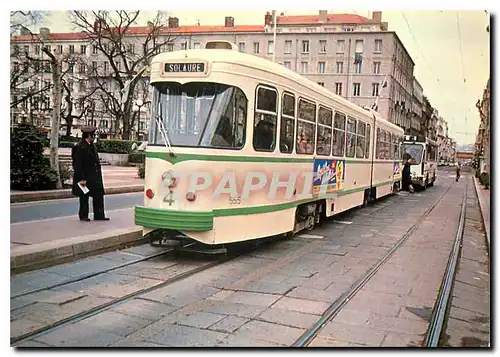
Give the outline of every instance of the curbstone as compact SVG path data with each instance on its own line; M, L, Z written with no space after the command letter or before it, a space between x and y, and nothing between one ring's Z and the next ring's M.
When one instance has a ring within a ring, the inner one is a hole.
M11 193L10 200L11 203L32 202L37 201L50 200L71 198L75 198L70 189L63 189L61 190L51 190L45 191L31 192ZM121 186L105 188L105 195L120 194L138 192L144 191L144 184L139 185Z
M485 217L486 215L487 205L484 200L480 191L481 187L479 181L476 177L473 177L474 184L476 195L478 201L484 228L485 230L488 246L488 252L490 249L490 221ZM490 220L491 218L491 213L490 215Z
M18 247L11 250L11 274L15 274L63 263L75 259L121 248L125 246L138 245L145 241L142 234L142 228L136 226L130 228L113 230L96 234L62 239L34 245Z

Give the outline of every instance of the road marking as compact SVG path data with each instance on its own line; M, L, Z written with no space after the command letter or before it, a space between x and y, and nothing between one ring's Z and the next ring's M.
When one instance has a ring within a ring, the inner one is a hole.
M346 224L349 225L353 223L354 222L348 221L342 221L334 220L333 222L342 224Z
M297 236L300 238L315 239L323 239L324 237L325 236L316 235L306 234L302 234Z
M35 223L45 222L54 220L63 219L73 218L78 219L78 215L71 215L67 216L64 216L49 218L37 220L31 220L20 222L11 223L10 225L13 226ZM106 213L115 212L117 212L129 210L133 210L135 208L133 207L128 207L130 208L125 208L113 210L106 210ZM93 215L93 213L89 214L89 216Z

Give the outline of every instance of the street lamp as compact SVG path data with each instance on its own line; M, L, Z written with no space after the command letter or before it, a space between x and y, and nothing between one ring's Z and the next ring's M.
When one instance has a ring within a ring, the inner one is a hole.
M137 123L137 140L139 140L140 126L140 114L141 108L144 104L142 100L141 99L137 99L134 106L133 110L138 112Z

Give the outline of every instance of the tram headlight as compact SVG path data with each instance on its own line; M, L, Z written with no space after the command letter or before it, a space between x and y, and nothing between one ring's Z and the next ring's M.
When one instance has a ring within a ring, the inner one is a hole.
M154 193L152 189L150 188L148 189L147 189L145 193L148 198L151 199L154 197Z
M196 199L196 194L194 192L190 191L191 192L187 192L186 197L187 200L191 202L195 201Z

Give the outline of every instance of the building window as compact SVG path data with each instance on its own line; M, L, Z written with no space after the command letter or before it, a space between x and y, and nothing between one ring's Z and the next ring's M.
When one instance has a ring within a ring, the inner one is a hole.
M239 51L241 52L245 52L245 42L240 42L238 46L239 46Z
M40 45L36 45L35 48L35 54L38 55L40 54Z
M92 54L96 55L97 53L98 55L98 47L97 45L93 45L92 48Z
M260 43L258 42L254 42L253 45L253 49L255 54L259 54L260 52Z
M133 44L128 44L127 48L127 52L131 54L134 54L135 52L135 45Z
M108 120L100 120L100 127L104 128L108 128Z
M68 62L68 71L69 73L73 73L74 71L74 63L70 62L69 64Z
M308 40L304 40L303 42L302 40L302 53L309 53L309 42Z
M317 84L323 87L324 87L324 82L317 82Z
M272 41L268 41L268 45L267 52L269 54L273 54L274 52L274 42Z
M337 40L337 52L340 53L344 53L345 49L345 40Z
M360 62L356 63L355 62L355 66L354 69L356 74L360 74L361 72L361 67L362 63Z
M168 43L167 46L167 51L169 52L173 52L174 50L174 44L172 43Z
M318 69L319 73L325 73L325 70L326 66L325 62L319 62L319 67Z
M360 83L353 83L353 96L360 96Z
M375 97L379 95L379 83L373 83L372 86L372 96L376 96Z
M97 69L97 61L92 61L92 72L95 73L96 73Z
M74 45L69 45L69 52L70 54L74 54L75 50Z
M283 65L284 65L285 68L290 69L291 69L291 62L289 61L284 61Z
M87 46L85 45L81 45L80 48L80 53L82 54L86 54L86 50Z
M193 48L196 49L200 49L201 48L201 44L199 43L194 43Z
M375 48L374 52L382 52L382 40L380 39L376 39L375 42Z
M335 94L339 95L340 97L342 94L342 84L341 82L337 82L336 84L335 82Z
M381 62L374 62L374 67L373 67L374 69L373 70L374 74L380 74L380 72Z
M181 50L186 50L187 48L187 42L186 41L182 43L181 44Z
M319 52L322 53L326 53L326 51L327 41L325 40L320 40L319 43Z
M104 74L107 75L109 70L109 63L110 62L106 61L104 63Z
M284 53L287 54L291 54L292 42L291 40L286 40L285 42Z
M58 54L62 54L63 52L63 46L61 45L57 45L57 52Z
M336 64L337 74L342 74L343 72L343 62L337 62Z
M307 73L308 69L308 63L306 62L301 62L301 73Z
M360 54L363 53L363 40L356 40L355 43L355 52L356 54Z

